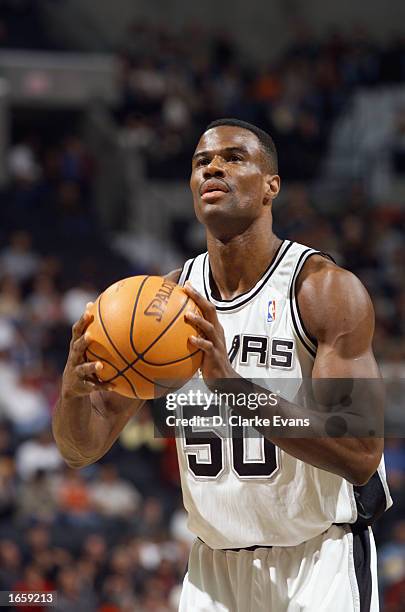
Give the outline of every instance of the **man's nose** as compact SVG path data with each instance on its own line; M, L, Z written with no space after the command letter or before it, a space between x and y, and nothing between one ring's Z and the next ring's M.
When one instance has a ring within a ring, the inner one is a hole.
M209 164L204 167L204 172L203 174L205 179L212 177L224 177L224 172L223 167L220 158L216 156L212 158Z

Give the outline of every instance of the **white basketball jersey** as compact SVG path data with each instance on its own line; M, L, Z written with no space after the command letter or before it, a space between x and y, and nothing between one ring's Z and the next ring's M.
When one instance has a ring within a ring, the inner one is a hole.
M212 548L241 548L253 546L294 546L315 537L335 523L354 523L357 519L371 520L391 505L382 461L378 471L365 487L355 487L339 476L312 466L293 457L259 435L240 437L234 428L225 435L214 428L214 435L209 439L188 437L184 428L177 438L177 446L184 502L189 518L189 529ZM270 266L251 290L231 300L217 300L211 294L209 257L206 253L186 262L178 284L189 280L196 289L216 306L219 320L224 329L228 349L233 368L244 378L260 380L260 385L272 390L272 381L276 380L282 396L305 407L305 398L300 396L301 379L310 377L317 348L306 332L301 319L296 298L295 285L298 275L308 258L318 251L290 241L283 241ZM362 491L367 487L366 503L362 501ZM193 427L194 437L199 430Z

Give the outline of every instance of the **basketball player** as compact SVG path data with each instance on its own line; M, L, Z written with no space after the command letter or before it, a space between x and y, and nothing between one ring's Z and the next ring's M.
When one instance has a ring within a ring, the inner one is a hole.
M189 514L189 525L197 538L192 548L180 604L181 612L217 611L226 612L266 611L361 612L378 610L375 545L369 524L391 504L382 461L383 442L380 438L312 437L279 437L271 426L252 438L229 437L198 440L185 436L177 440L184 503ZM367 293L358 279L313 249L281 239L272 233L272 202L280 190L276 150L270 136L253 125L235 120L220 120L207 127L194 152L190 183L197 217L206 227L208 252L187 262L182 270L168 276L181 284L198 305L203 316L188 315L202 333L190 341L204 352L202 375L206 381L231 380L235 389L246 390L246 379L268 379L269 385L276 378L351 379L380 377L371 347L374 324L373 308ZM142 402L118 396L108 384L98 382L96 376L102 364L84 362L84 352L90 341L85 332L92 319L87 312L73 327L71 347L63 377L62 393L52 422L58 446L69 465L78 468L93 462L105 454ZM286 401L271 414L296 414L300 407Z

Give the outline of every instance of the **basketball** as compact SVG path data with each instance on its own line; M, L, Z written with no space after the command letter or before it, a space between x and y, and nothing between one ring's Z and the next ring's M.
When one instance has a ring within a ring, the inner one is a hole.
M202 352L188 344L188 340L191 335L197 335L198 331L184 319L188 311L200 312L198 308L181 287L163 277L155 276L135 276L118 281L106 289L97 299L89 311L94 318L87 331L90 335L91 342L86 352L86 360L91 361L101 361L104 369L98 374L100 380L111 383L117 393L129 397L137 397L143 399L153 399L181 386L194 374L201 364Z

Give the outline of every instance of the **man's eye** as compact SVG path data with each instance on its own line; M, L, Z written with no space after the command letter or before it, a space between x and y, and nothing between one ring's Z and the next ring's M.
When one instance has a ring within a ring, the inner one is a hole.
M199 158L196 163L196 166L201 166L208 165L209 163L209 159L207 158Z
M243 159L240 155L234 154L233 154L229 157L229 161L235 162L242 161Z

